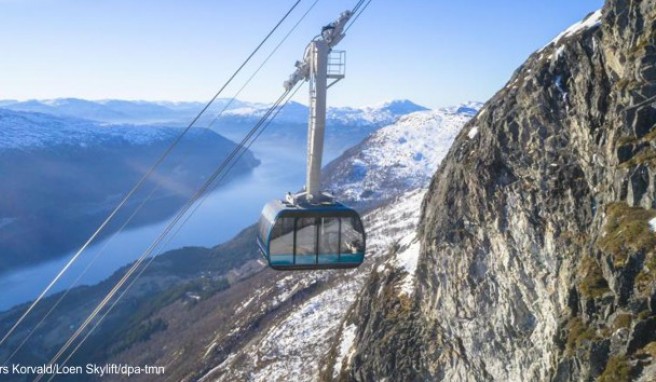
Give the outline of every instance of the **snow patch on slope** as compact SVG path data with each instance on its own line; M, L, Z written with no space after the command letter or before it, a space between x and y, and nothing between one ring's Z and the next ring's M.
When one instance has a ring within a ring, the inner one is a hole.
M333 371L333 378L337 378L340 370L339 366L350 363L350 359L354 352L354 348L357 326L352 324L351 324L342 329L340 344L338 348L339 350L335 363L336 366Z
M564 31L559 34L552 40L541 49L543 49L552 44L557 44L561 39L565 38L570 37L585 30L592 28L597 27L601 24L602 10L597 10L589 15L584 19L572 25Z
M477 126L473 126L469 131L467 135L469 139L474 139L478 134L479 130Z
M253 380L312 380L310 372L316 373L316 362L319 358L319 353L314 356L315 364L305 356L313 348L321 347L328 348L331 333L339 322L346 306L350 306L355 300L355 295L352 291L353 285L346 284L328 290L304 303L288 316L284 322L272 328L264 339L258 344L260 360L269 364L252 374ZM284 358L286 366L281 368L278 361Z
M415 275L419 259L420 249L420 242L414 233L412 233L403 238L399 244L399 249L395 257L397 267L403 270L405 274L398 285L401 293L411 296L414 290L414 285Z
M375 257L382 255L400 240L410 234L414 234L415 229L419 220L422 201L427 189L423 188L408 192L390 202L388 206L380 208L365 216L365 227L368 233L367 242L367 255L371 255Z
M304 381L316 380L319 371L317 361L328 351L333 337L348 307L355 301L357 289L353 276L350 282L338 283L301 303L274 325L263 328L266 330L258 341L241 350L241 354L248 354L247 364L236 364L239 358L232 354L223 362L205 375L201 380L217 380L213 373L222 372L218 379L227 381L247 379L253 381L285 380ZM297 281L311 279L312 284L329 282L330 272L317 272L310 276L304 272L288 276L277 283L279 288L290 287ZM354 274L358 271L348 271L349 276Z

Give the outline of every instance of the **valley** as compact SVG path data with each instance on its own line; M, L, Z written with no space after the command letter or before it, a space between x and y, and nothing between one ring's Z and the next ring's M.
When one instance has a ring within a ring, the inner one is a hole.
M89 4L11 2L0 5L0 20L10 31L15 20L31 20L29 34L14 24L7 55L0 112L0 361L0 380L25 381L37 375L7 374L5 365L88 364L158 367L164 374L130 376L134 381L382 381L448 381L653 382L656 378L656 0L596 0L533 2L377 2L358 0L346 2L295 2L249 56L248 50L281 10L272 2L205 2L129 5L153 17L139 17L136 30L122 7ZM34 300L77 252L78 248L192 119L197 123L44 298ZM245 135L258 137L230 173L191 204L183 206ZM241 56L248 57L208 104L183 101L137 101L143 94L158 99L200 99L208 79L227 72ZM71 14L103 15L90 24L51 25L61 7ZM53 377L65 381L126 380L126 375ZM71 83L70 93L91 98L46 98L63 92L57 74ZM46 60L48 68L35 66L53 45L64 54ZM87 59L113 52L132 52L89 64ZM271 114L277 116L260 131L252 127ZM102 47L78 39L82 34L98 37ZM34 31L58 39L25 39ZM234 92L245 99L216 98ZM140 86L122 88L127 78Z
M240 334L230 351L237 351L248 344L255 334L248 329L251 325L264 325L263 320L273 319L284 312L305 310L307 306L326 307L335 303L334 316L324 317L320 310L315 311L332 324L325 329L333 332L337 329L344 309L366 279L368 273L401 238L410 234L418 218L416 205L420 203L424 190L411 191L418 185L426 184L428 174L438 166L441 156L430 156L425 172L410 171L399 177L399 184L386 195L393 199L381 200L379 204L408 200L393 209L383 206L368 213L364 220L370 235L371 256L364 267L347 274L327 271L308 279L309 272L300 272L291 278L265 269L255 246L254 228L248 228L224 244L205 248L185 243L185 236L191 234L203 240L202 245L239 226L244 219L255 222L263 200L281 196L283 191L272 187L262 189L274 178L287 181L291 184L302 184L305 175L303 158L293 154L287 158L278 156L274 161L266 160L253 171L253 180L259 183L241 183L240 179L210 195L197 223L190 219L189 231L171 242L167 248L174 248L155 258L144 274L91 337L75 362L83 362L88 359L120 360L126 357L144 362L174 356L166 351L157 350L170 333L191 331L186 336L190 339L188 351L207 353L207 368L203 373L216 374L209 365L224 362L229 349L207 341L212 338L198 337L199 327L190 323L214 326L218 317L231 317L224 326L211 328L218 339L222 330ZM44 350L21 353L20 358L38 362L46 354L60 344L67 332L65 325L74 325L91 306L74 306L72 301L86 301L92 305L124 271L120 270L97 285L73 288L62 305L51 314L59 324L41 326L25 348ZM416 126L416 134L407 137L407 147L422 150L421 141L435 129L444 128L444 137L439 144L447 147L459 129L471 116L472 111L454 107L435 112L427 111L407 115L405 124ZM390 161L385 152L371 153L368 164L380 171L387 171L414 163L416 155L411 149L396 162ZM226 220L217 218L218 206L226 205L226 200L239 200L240 196L244 203L231 203L235 217L234 226L223 233L216 232L217 224ZM333 168L324 179L348 179L349 167L334 164L349 160L349 156L336 158L327 168ZM201 377L193 359L174 361L181 362L176 368L181 377L188 373ZM53 294L34 315L35 319L25 323L27 329L37 324L36 317L42 316L62 294ZM25 306L15 308L0 315L0 325L8 325ZM352 282L340 287L347 294L337 299L333 288L356 275ZM254 146L255 157L273 158L275 150L263 151ZM354 193L363 186L356 179L351 181L344 191ZM392 125L373 134L369 140L387 136L387 131L399 128ZM290 166L280 166L279 161L296 164L297 172L290 172ZM280 358L280 366L297 361L293 358ZM61 332L63 337L45 337L45 333ZM249 309L237 308L249 301L253 304ZM329 151L327 157L338 157L339 152ZM326 340L321 351L327 351L330 342ZM25 338L28 332L23 331L16 339ZM279 283L279 287L269 289L270 283ZM189 315L200 314L199 319L189 319ZM236 374L227 374L221 378L231 379ZM306 357L316 357L316 353L308 352ZM442 118L450 121L441 126ZM269 306L267 299L277 301ZM136 354L149 354L143 359ZM221 309L212 308L218 302ZM232 317L237 311L241 318ZM244 363L241 368L254 366ZM237 192L230 197L230 189ZM245 210L252 210L252 218ZM398 221L391 226L388 221ZM262 314L262 304L267 307ZM263 294L259 290L268 290Z

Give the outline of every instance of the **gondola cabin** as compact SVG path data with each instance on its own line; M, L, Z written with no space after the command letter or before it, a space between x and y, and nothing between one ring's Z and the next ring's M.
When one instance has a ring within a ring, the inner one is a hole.
M365 234L361 220L356 211L334 200L333 195L321 191L321 169L326 121L326 105L327 89L344 78L345 58L344 52L333 51L334 46L345 37L345 26L354 14L350 11L344 11L336 21L323 28L320 35L316 36L305 49L303 60L295 62L296 69L284 84L285 92L293 94L294 87L301 81L308 81L310 97L309 106L307 160L307 179L304 191L295 195L289 193L284 200L276 200L265 205L261 216L257 242L262 254L272 268L278 270L306 270L348 268L355 268L363 262L365 253ZM328 84L328 78L333 81Z
M309 270L322 269L355 268L363 262L365 251L365 234L361 220L356 211L338 202L315 204L304 203L294 204L285 201L278 200L268 203L263 209L259 224L258 244L261 252L271 268L278 270Z

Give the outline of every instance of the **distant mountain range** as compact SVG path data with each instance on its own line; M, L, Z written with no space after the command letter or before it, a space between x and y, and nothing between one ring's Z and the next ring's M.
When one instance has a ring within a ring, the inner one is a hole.
M0 101L0 108L16 111L43 113L61 117L71 117L109 123L147 123L179 121L189 118L201 109L202 104L194 102L183 102L179 103L165 102L132 101L116 100L93 101L74 98L59 98L61 99L17 101L8 100Z
M334 125L360 126L369 125L382 126L395 122L399 117L413 112L429 110L428 108L416 104L408 100L395 100L376 105L360 107L356 108L352 107L329 107L327 111L327 123ZM307 123L308 115L308 107L296 102L290 102L279 114L276 119L280 122L297 123ZM263 115L269 107L269 105L257 104L251 104L228 110L223 114L224 118L242 118L251 119Z
M134 123L189 122L202 108L205 104L197 102L165 102L110 100L93 101L74 98L60 98L49 100L30 100L26 101L0 100L0 108L16 111L43 113L61 117L71 117L109 123ZM428 109L407 100L395 100L377 105L357 108L349 107L333 107L328 109L328 122L333 124L362 126L374 124L380 126L394 122L399 117L406 114ZM223 98L215 101L210 110L210 115L215 115L225 108L222 118L223 122L233 122L250 121L263 115L270 105L229 99ZM296 123L306 123L308 116L308 106L291 101L277 117L277 122Z

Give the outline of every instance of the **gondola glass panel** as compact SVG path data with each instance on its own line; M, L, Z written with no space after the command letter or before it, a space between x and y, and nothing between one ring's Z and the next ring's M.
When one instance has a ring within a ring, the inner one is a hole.
M319 263L324 264L337 263L339 260L340 222L340 218L319 218L320 223L319 227L320 231L319 237L318 258Z
M362 262L364 254L364 233L360 219L353 217L347 217L345 218L341 218L341 229L340 252L340 261L345 262Z
M278 265L289 265L294 264L294 218L280 218L274 226L271 233L270 242L270 263Z
M316 264L317 260L317 231L318 229L317 224L318 219L314 218L298 218L296 222L296 264L303 265Z

